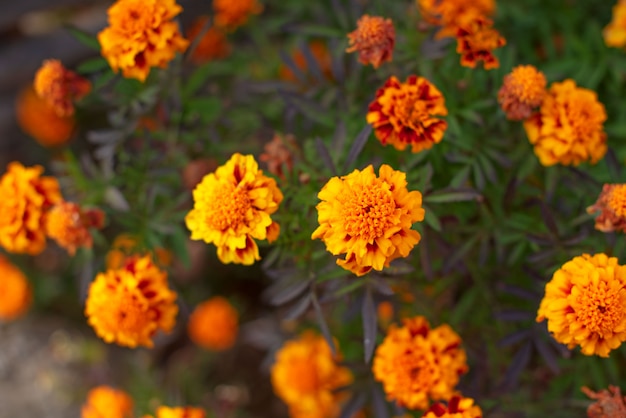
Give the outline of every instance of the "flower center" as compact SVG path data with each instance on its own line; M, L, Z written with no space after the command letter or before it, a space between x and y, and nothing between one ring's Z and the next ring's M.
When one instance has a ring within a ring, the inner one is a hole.
M111 300L110 310L111 314L110 318L113 323L114 328L123 332L131 334L139 334L145 331L150 322L150 316L147 311L147 304L139 300L136 295L127 292L123 292L115 298Z
M620 217L626 217L626 185L623 184L614 186L610 194L608 201L608 205L610 209L614 212L614 214Z
M345 228L347 233L351 236L355 236L366 240L371 244L376 238L384 236L386 231L394 224L391 218L397 208L389 187L378 181L371 187L367 188L360 185L360 190L356 190L352 189L351 195L347 197L346 201L343 206L343 216L345 220Z
M246 189L229 183L224 183L217 189L215 194L212 198L207 207L206 216L206 221L210 228L221 231L224 231L230 228L235 229L246 222L246 216L252 205Z
M615 329L622 321L624 317L623 300L623 295L624 289L614 286L610 286L608 283L600 281L596 285L583 287L581 292L576 298L576 302L574 308L579 321L583 324L588 331L599 334L602 338L613 334Z

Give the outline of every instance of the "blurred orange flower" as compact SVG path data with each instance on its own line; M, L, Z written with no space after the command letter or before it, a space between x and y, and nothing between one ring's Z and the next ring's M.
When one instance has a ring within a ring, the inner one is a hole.
M256 0L213 0L213 7L215 15L215 25L229 30L233 30L246 23L251 15L255 15L261 13L264 7Z
M101 210L95 209L91 209L85 210L75 203L71 202L60 202L51 208L47 214L46 225L46 233L50 238L55 240L59 245L67 250L70 255L74 255L78 247L92 248L93 240L89 228L101 229L104 225L104 214Z
M225 298L219 297L213 297L197 306L189 318L188 327L188 333L191 340L196 344L209 350L221 351L232 347L236 339L238 331L238 316L237 312L231 304Z
M478 16L466 23L460 25L457 31L457 47L456 51L461 54L461 65L470 68L475 68L478 61L483 61L484 70L499 68L499 60L493 55L492 51L506 44L506 40L500 35L498 31L492 28L493 22L489 19L483 16Z
M512 72L505 77L503 84L498 93L498 102L505 113L508 119L517 121L527 119L532 113L533 109L540 106L547 92L546 87L547 82L544 74L531 65L521 65L514 68Z
M126 263L128 259L135 257L142 257L146 255L150 255L149 251L144 251L138 248L139 243L137 238L129 234L120 234L114 240L106 257L106 269L116 269L120 268ZM163 248L156 248L154 251L156 257L156 261L159 265L164 267L169 266L172 262L172 256L171 252Z
M28 309L32 302L32 292L30 284L22 272L5 257L0 254L0 320L13 320L24 314Z
M606 46L621 48L626 46L626 0L618 0L618 1L613 8L613 14L611 22L604 28L603 35Z
M30 86L20 92L16 104L16 111L17 121L21 129L36 140L41 145L45 147L51 147L64 145L71 139L75 126L75 121L73 116L60 117L52 107L43 99L38 96L32 86Z
M591 206L587 208L587 213L592 214L600 212L595 221L595 228L600 231L605 232L619 231L626 232L626 184L605 184L596 202Z
M42 98L60 117L70 116L74 114L74 101L79 100L91 91L91 83L86 79L67 69L57 60L46 60L35 75L34 88L38 96Z
M90 390L87 397L86 403L82 406L81 413L81 418L133 418L133 402L130 396L124 391L115 389L109 386L101 385Z
M426 413L421 418L482 418L483 416L481 408L474 404L474 400L471 398L464 398L458 395L454 395L446 404L440 402L432 405Z
M395 31L392 20L377 16L372 17L366 14L361 17L357 22L357 29L347 35L349 39L349 47L346 52L353 52L358 51L359 55L359 62L365 65L370 64L376 69L384 62L391 62L393 50L395 42Z
M331 66L332 58L325 42L315 40L308 43L308 47L315 62L326 79L332 79L332 73ZM309 65L303 52L299 49L295 49L291 57L296 68L307 75L308 65ZM279 70L279 78L286 81L294 82L300 82L300 81L289 67L284 63L282 63ZM313 81L313 77L307 76L308 81Z
M266 163L269 172L284 180L286 178L284 170L290 173L293 168L294 151L300 150L294 136L290 134L284 135L275 132L273 139L264 145L264 152L259 156L259 160Z
M440 27L435 36L438 39L456 36L459 26L465 24L478 16L491 16L495 10L495 4L494 0L474 0L470 1L464 0L417 0L417 4L421 14L425 21L429 23Z
M173 407L161 406L157 408L157 409L155 418L205 418L206 414L204 410L200 408L190 407L191 406L183 407ZM153 417L148 415L142 418L151 418Z
M227 57L231 53L231 48L225 34L222 29L210 26L204 33L191 53L191 58L193 62L199 64ZM201 16L196 18L186 34L187 38L192 42L194 41L204 27L209 23L209 16Z

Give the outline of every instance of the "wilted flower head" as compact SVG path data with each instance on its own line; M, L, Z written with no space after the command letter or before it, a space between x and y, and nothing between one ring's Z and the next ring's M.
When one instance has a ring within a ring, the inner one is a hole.
M236 263L249 265L260 259L256 239L272 242L279 236L279 225L271 219L271 215L277 210L283 196L276 184L275 180L263 174L253 156L235 153L227 163L221 166L213 173L206 175L193 192L194 208L186 215L185 222L191 233L191 240L202 240L216 245L218 258L224 263Z
M626 184L605 184L596 202L591 206L587 208L587 212L591 214L600 212L595 221L595 228L600 231L605 232L619 231L626 232Z
M620 346L626 338L626 266L619 265L617 258L600 253L593 256L584 254L569 261L556 271L550 281L546 284L545 293L537 314L537 323L547 319L548 330L559 343L566 344L571 349L578 345L584 355L598 355L602 357L608 357L610 351Z
M47 235L56 241L59 245L67 250L70 255L74 255L78 247L92 248L93 240L90 229L91 228L101 229L104 225L104 214L101 210L95 209L89 209L85 210L75 203L71 202L60 202L51 208L48 213L45 226Z
M381 381L388 400L394 400L401 406L411 409L427 409L430 400L447 400L452 397L460 375L468 371L465 351L460 347L461 339L447 324L431 329L425 317L418 316L410 319L405 319L402 327L391 325L383 342L377 348L373 364L373 372L376 380Z
M413 224L424 219L424 210L421 206L422 196L419 191L408 191L405 173L393 170L389 165L382 165L379 170L380 176L376 176L372 164L361 171L355 170L349 175L331 178L318 194L321 201L317 206L319 226L312 234L312 239L323 239L328 251L335 255L345 254L345 259L337 259L337 264L359 276L366 274L372 269L380 271L396 258L407 257L412 249L420 240L420 234L411 228Z
M202 409L188 406L184 407L173 407L161 406L157 408L156 414L154 418L205 418L207 413ZM148 415L142 418L153 418L152 416Z
M91 91L91 85L88 80L67 69L57 60L46 60L36 73L34 83L34 88L38 96L42 98L60 117L71 116L74 112L74 101L79 100Z
M412 152L416 153L430 148L441 141L447 128L447 122L437 117L447 115L444 97L436 87L424 78L413 75L408 77L406 83L400 83L395 76L391 76L382 87L376 93L376 98L369 106L366 118L368 123L372 125L376 136L383 145L389 143L399 150L403 150L410 145Z
M533 109L540 106L547 92L546 87L547 82L545 76L532 65L521 65L514 68L513 71L504 78L504 82L498 93L498 102L506 114L507 118L511 120L523 120L531 116Z
M307 330L299 338L286 342L276 354L276 360L271 370L271 379L275 394L289 406L290 418L335 418L339 416L340 410L340 402L343 396L335 390L351 383L353 379L350 371L345 367L339 365L340 357L334 356L325 339Z
M114 343L133 348L139 346L153 347L152 337L159 329L167 333L173 328L178 308L175 302L176 294L168 288L166 272L159 269L152 261L150 256L130 258L122 268L109 270L96 276L89 289L85 309L85 315L98 336L108 343Z
M109 386L101 385L90 390L87 397L86 403L82 406L81 413L81 418L132 418L133 414L133 402L130 396L124 391L115 389Z
M152 67L165 68L174 57L177 52L184 52L188 45L188 41L181 36L178 25L171 20L183 10L174 0L118 0L108 11L108 18L109 26L98 34L102 54L107 60L112 69L116 72L121 69L124 77L145 81Z
M246 23L251 15L259 14L263 9L262 5L256 0L213 0L213 7L215 15L215 25L229 30L233 30Z
M56 112L45 100L38 96L33 87L29 87L21 91L17 99L16 106L16 111L17 121L21 129L42 146L47 147L61 146L67 143L72 136L76 124L73 116L67 116L61 117Z
M435 35L437 39L456 36L458 27L468 22L478 16L491 16L494 12L495 8L495 4L494 0L474 0L470 1L464 0L417 0L418 7L424 20L431 24L441 27Z
M230 54L231 48L228 42L226 35L223 30L214 26L210 26L204 33L191 53L191 57L194 62L199 64L223 58ZM200 16L194 20L193 24L188 30L186 34L187 37L192 43L196 37L200 35L201 30L206 26L209 20L209 16Z
M24 167L20 162L13 162L8 165L7 171L0 179L0 245L12 253L23 253L34 255L41 253L46 245L46 239L45 228L47 212L50 207L62 200L58 183L55 178L41 175L44 169L40 166Z
M603 34L604 40L607 46L621 48L626 46L626 0L618 0L618 1L613 8L613 14L611 22L604 28Z
M238 331L238 314L234 307L224 297L213 297L197 306L190 316L188 324L188 333L191 340L196 344L209 350L214 350L221 351L232 347L236 339Z
M594 392L585 386L580 389L590 398L597 401L593 403L587 408L587 414L588 418L619 418L626 417L626 397L622 396L620 388L609 384L608 390L604 389L598 392Z
M349 47L345 52L353 52L357 51L359 54L359 62L365 65L372 64L374 68L378 68L383 62L391 61L395 40L395 31L392 20L377 16L372 17L366 14L361 17L357 22L357 29L347 35L350 43Z
M483 61L484 69L493 69L499 67L499 61L493 54L493 50L506 44L506 40L500 35L498 31L492 28L493 23L489 18L482 16L477 16L469 21L461 24L457 30L457 46L456 51L461 54L461 65L470 68L474 68L478 61Z
M20 269L15 266L5 257L0 255L0 320L12 320L24 314L28 309L32 301L32 291L28 281Z
M577 165L587 160L595 165L607 152L606 137L603 125L607 118L606 112L603 104L599 102L594 91L576 86L574 80L568 79L559 83L553 83L543 101L539 110L523 123L530 142L534 145L534 151L543 166L548 166L556 164L569 165Z
M482 418L483 416L481 408L474 404L474 400L471 398L464 398L458 395L454 395L447 403L440 402L432 405L426 413L421 418Z
M290 134L284 135L276 133L270 142L266 143L264 147L264 152L259 156L259 160L266 163L269 172L284 180L285 178L284 168L288 173L293 169L294 155L294 151L297 151L299 148L294 136Z

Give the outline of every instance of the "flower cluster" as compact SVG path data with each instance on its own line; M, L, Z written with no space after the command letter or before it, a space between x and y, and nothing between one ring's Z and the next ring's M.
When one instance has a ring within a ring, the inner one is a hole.
M373 372L376 379L381 382L389 400L395 400L399 405L411 409L427 409L430 400L449 400L454 394L454 389L459 380L459 376L468 371L465 352L460 346L462 340L447 324L431 329L426 319L419 316L409 319L404 319L403 327L390 326L386 337L376 350L373 366Z
M345 52L353 52L357 51L359 54L359 62L365 65L370 64L377 69L382 63L391 61L395 39L395 31L392 20L377 16L372 17L366 14L361 17L357 22L357 29L347 35L348 36L350 45Z
M474 400L471 398L464 398L458 395L454 395L446 404L440 402L432 405L422 418L482 418L482 411L480 407L474 404Z
M37 94L61 117L71 116L74 112L74 101L79 100L91 91L91 86L90 81L67 69L57 60L46 60L36 74L34 82L34 88Z
M591 214L599 212L595 220L595 228L600 231L605 232L619 231L626 232L626 184L605 184L596 202L591 206L587 208L587 212Z
M531 116L533 109L540 106L546 94L546 86L547 82L544 74L531 65L521 65L514 68L512 72L505 77L503 84L498 93L498 102L505 113L508 119L518 121L524 120Z
M484 16L476 16L476 17L462 24L458 27L456 35L457 39L457 52L461 54L461 65L470 68L474 68L478 61L483 61L484 69L493 69L499 67L499 60L493 54L493 50L506 45L506 40L500 35L498 31L492 28L493 22L488 18Z
M230 348L234 343L237 336L238 328L238 315L236 310L225 298L219 297L213 297L197 306L189 318L188 327L188 333L191 340L196 344L206 349L220 351Z
M92 248L93 239L89 228L101 229L104 225L104 213L96 209L83 209L78 204L70 202L62 202L53 206L49 211L47 215L45 227L46 233L50 238L56 241L59 245L67 250L70 255L74 255L78 247Z
M94 388L89 391L86 401L81 410L81 418L100 418L104 417L111 418L133 418L133 402L131 398L126 392L107 386L102 385Z
M0 256L0 320L13 320L25 313L28 309L32 301L32 291L28 281L20 269L19 269L3 256Z

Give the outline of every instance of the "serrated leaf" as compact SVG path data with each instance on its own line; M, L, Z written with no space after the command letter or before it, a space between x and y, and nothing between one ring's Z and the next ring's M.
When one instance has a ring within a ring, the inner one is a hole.
M362 307L363 334L364 354L365 363L369 363L373 354L376 343L377 329L377 313L374 304L371 290L368 284L366 287Z

